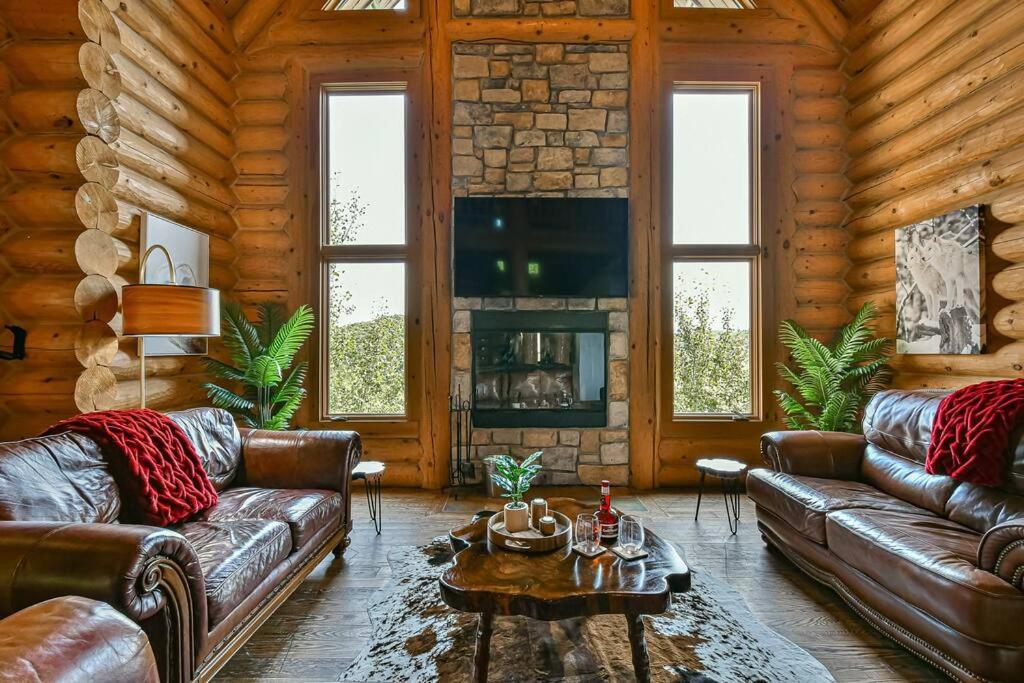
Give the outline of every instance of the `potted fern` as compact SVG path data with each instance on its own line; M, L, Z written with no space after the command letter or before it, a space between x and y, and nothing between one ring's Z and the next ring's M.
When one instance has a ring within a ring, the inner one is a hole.
M779 339L789 350L797 369L782 363L776 363L780 376L794 388L793 392L775 391L789 428L828 431L856 432L859 428L859 415L870 397L887 386L893 374L888 364L892 348L891 340L875 336L871 325L878 317L871 301L864 304L850 323L840 329L828 346L812 337L801 327L790 319L780 325Z
M529 489L533 480L542 467L537 461L541 458L542 452L538 451L526 458L523 462L519 463L509 455L499 455L486 459L493 467L492 479L498 486L506 491L502 496L511 500L504 507L504 521L506 530L511 534L529 529L529 507L524 501L524 496Z
M210 382L204 385L214 406L228 410L248 426L261 429L286 430L306 396L304 384L308 366L305 360L293 366L295 357L312 332L314 325L314 315L309 306L301 306L286 320L283 306L266 303L257 305L257 320L255 324L248 319L241 305L226 301L222 312L224 324L223 341L229 352L233 365L210 358L205 359L208 371L219 378L242 385L241 393Z

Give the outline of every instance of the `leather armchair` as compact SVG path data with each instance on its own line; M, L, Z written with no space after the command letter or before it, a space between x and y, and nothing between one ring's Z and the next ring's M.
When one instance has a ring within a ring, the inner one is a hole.
M777 431L764 434L761 439L761 457L774 471L803 476L857 481L860 477L860 466L866 444L865 438L860 435L836 432L804 431Z
M1024 520L1013 520L996 525L984 534L978 546L978 567L993 573L1019 589L1024 589Z
M159 678L157 665L147 637L140 627L108 605L77 596L54 599L26 608L0 621L0 682L57 681L64 683L87 683L93 681L105 681L111 683L157 683Z

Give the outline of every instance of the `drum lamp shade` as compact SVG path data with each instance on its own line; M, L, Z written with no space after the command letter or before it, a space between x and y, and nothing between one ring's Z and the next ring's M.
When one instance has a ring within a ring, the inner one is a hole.
M220 290L210 288L167 284L139 284L122 287L123 336L130 337L165 336L215 337L220 335Z

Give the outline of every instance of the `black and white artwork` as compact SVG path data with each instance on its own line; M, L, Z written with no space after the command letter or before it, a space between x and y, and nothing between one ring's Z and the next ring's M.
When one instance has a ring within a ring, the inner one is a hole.
M984 305L984 214L980 205L960 209L896 230L895 241L897 329L897 352L905 354L980 354L985 346Z
M168 252L173 262L175 284L204 287L209 287L209 236L200 232L151 213L146 213L142 216L140 253L145 254L153 245L162 245ZM190 355L205 355L208 351L208 339L200 337L169 336L147 338L145 346L146 357ZM151 255L146 266L145 284L171 284L171 279L167 260L158 250Z

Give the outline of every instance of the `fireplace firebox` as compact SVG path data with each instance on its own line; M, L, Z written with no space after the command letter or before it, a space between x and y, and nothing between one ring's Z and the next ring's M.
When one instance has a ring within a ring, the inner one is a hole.
M604 427L607 422L608 315L604 312L585 311L473 311L472 318L473 425L479 427Z

